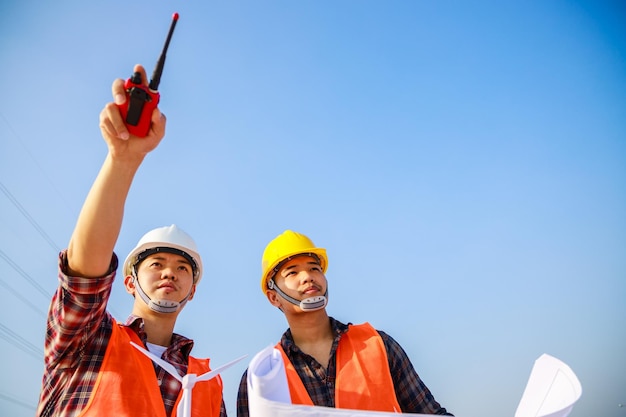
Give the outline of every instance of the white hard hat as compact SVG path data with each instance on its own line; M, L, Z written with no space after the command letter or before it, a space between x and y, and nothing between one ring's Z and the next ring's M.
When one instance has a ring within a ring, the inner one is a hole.
M131 275L134 267L147 256L159 251L175 253L185 257L191 263L194 274L194 283L198 283L201 279L203 270L201 258L198 252L197 247L193 239L185 232L174 224L170 226L157 228L150 231L141 238L135 247L126 258L123 269L125 275Z

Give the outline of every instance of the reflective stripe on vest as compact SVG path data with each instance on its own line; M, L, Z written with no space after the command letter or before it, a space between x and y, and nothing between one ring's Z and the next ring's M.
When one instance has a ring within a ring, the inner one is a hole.
M336 359L335 408L393 412L402 412L398 404L388 362L385 346L378 332L368 323L358 325L350 325L348 331L342 335L337 348ZM276 347L281 352L285 366L292 404L314 405L305 387L279 342Z
M114 322L112 332L99 373L88 403L84 410L80 413L81 417L95 417L107 415L122 417L166 417L165 408L152 361L141 353L130 344L131 340L140 345L144 345L132 329ZM222 399L222 382L219 376L211 380L197 385L193 391L192 416L219 417ZM199 359L189 356L188 373L201 374L210 371L209 359ZM182 394L182 389L172 412L172 417L176 417L176 409Z

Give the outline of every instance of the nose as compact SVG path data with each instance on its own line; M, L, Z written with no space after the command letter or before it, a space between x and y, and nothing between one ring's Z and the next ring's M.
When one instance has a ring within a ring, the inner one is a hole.
M313 283L314 281L314 279L313 274L312 274L308 271L302 271L301 274L300 279L302 284L310 282Z
M171 267L166 267L162 270L161 279L163 279L176 280L176 276L175 269Z

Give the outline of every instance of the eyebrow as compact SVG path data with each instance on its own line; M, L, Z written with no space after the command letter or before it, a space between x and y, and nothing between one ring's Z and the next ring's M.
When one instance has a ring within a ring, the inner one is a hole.
M315 261L310 261L305 264L307 265L312 265L321 266L319 262ZM284 271L287 271L297 267L299 265L295 264L284 268Z
M166 256L161 255L160 253L152 255L145 259L147 260L150 259L154 259L162 261L166 260ZM179 263L188 265L192 268L192 264L184 257L179 255L177 255L181 257L175 261ZM173 254L171 255L178 256L174 254Z

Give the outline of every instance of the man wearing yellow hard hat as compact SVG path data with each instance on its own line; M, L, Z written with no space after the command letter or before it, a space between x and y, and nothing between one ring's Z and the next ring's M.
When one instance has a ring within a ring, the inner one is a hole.
M405 413L451 415L435 399L418 375L402 347L390 336L384 332L373 328L369 323L355 325L342 323L327 314L326 308L328 301L328 282L325 275L328 265L326 250L315 246L307 236L287 229L266 246L262 259L261 288L270 303L285 314L289 327L275 347L281 352L285 366L290 397L293 404L312 405L348 409ZM237 400L237 417L249 417L246 370L241 380Z

